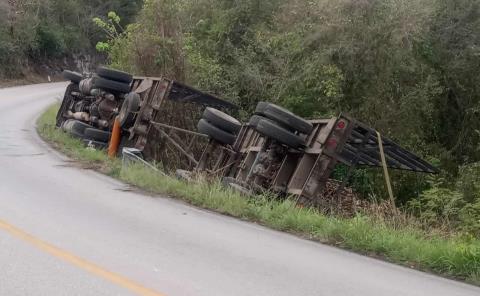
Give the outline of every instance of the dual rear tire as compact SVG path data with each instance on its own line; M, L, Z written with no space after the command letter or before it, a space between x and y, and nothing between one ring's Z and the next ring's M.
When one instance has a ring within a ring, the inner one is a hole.
M253 115L248 124L261 134L269 138L294 149L303 149L305 145L304 137L300 134L309 134L314 126L311 123L304 119L281 107L267 102L260 102L257 106L254 117Z
M219 110L213 108L207 107L204 112L202 118L198 123L197 127L199 132L207 135L214 140L222 144L227 145L232 145L235 141L238 133L241 128L242 124L238 120L227 114Z
M123 83L129 84L133 81L133 76L129 73L117 70L111 69L101 66L102 67L98 67L96 72L98 76L107 79Z
M122 71L111 69L104 67L98 67L96 72L96 76L94 76L92 81L93 87L117 94L122 94L129 93L131 88L130 85L134 77L130 74Z
M249 125L261 134L267 137L291 148L298 149L304 148L305 142L303 134L309 134L314 126L311 123L304 119L279 106L265 102L260 102L257 106L255 114L249 121ZM236 141L236 136L241 128L241 123L234 118L216 109L210 108L206 108L202 118L199 122L197 127L200 132L223 144L231 145Z
M121 94L128 93L130 90L130 85L125 83L112 80L111 80L97 76L95 76L92 81L93 87L93 88L100 89L116 94Z
M269 119L265 118L259 118L257 123L255 127L256 131L265 136L274 140L291 148L298 149L302 148L305 143L304 139L300 136L282 127L275 122Z
M91 87L100 89L117 94L124 94L130 92L130 85L134 77L130 74L122 71L111 69L104 67L98 67L96 74L93 78ZM65 79L68 80L77 85L84 79L83 75L77 72L66 70L64 70L62 74Z

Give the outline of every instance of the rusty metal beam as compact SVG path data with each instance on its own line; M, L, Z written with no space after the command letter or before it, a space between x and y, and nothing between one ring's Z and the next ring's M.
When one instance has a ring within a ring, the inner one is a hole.
M157 129L166 139L170 141L171 144L175 146L178 150L179 151L184 155L191 161L196 165L198 165L198 161L194 158L194 156L185 151L179 144L166 133L162 129L158 128Z
M159 127L173 130L185 133L194 135L200 137L208 138L208 136L207 135L192 131L176 127L170 125L164 124L157 122L153 122L152 120L151 124L158 128Z

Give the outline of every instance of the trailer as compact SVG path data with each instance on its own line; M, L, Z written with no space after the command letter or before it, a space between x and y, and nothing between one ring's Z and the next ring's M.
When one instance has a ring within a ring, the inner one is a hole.
M242 125L226 114L207 108L197 126L199 131L209 136L209 141L205 145L200 158L194 161L196 165L192 171L177 170L177 176L189 179L196 173L223 179L223 183L249 195L266 191L273 192L281 196L288 196L303 204L318 205L322 203L322 199L329 195L342 193L347 181L355 168L363 166L380 167L424 173L436 174L438 170L430 164L389 139L381 136L375 129L347 115L342 114L336 117L323 119L305 120L278 106L265 102L259 102L255 113L248 123ZM340 162L348 167L347 177L333 192L326 190L326 186L335 167ZM229 134L234 140L229 143ZM209 124L209 128L205 129L205 124ZM232 125L228 130L226 124ZM238 125L238 129L232 128Z
M434 174L438 172L432 165L389 139L381 136L375 129L345 114L334 117L306 120L279 106L266 102L260 102L250 120L244 124L226 113L235 114L238 108L232 103L179 82L165 78L145 77L132 77L128 86L121 84L100 80L96 77L80 79L77 74L76 79L78 86L72 84L67 89L66 97L59 112L60 118L71 116L75 119L87 119L82 124L91 124L89 129L103 127L105 133L110 133L115 118L121 122L122 146L133 147L148 161L157 163L168 173L176 172L177 176L188 179L198 174L215 179L222 179L224 184L248 194L253 194L267 191L292 198L300 204L318 206L327 195L340 194L354 169L363 166L378 167ZM335 166L340 163L348 166L347 179L333 190L325 190ZM105 74L108 79L122 78L127 74L101 68L99 75ZM71 124L81 125L74 119Z

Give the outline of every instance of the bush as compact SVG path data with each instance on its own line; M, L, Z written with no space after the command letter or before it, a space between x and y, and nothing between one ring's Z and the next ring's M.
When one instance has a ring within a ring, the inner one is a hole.
M423 192L418 199L413 200L409 202L409 207L417 216L430 225L436 225L440 226L445 224L450 225L454 224L459 221L459 216L461 209L465 206L465 202L461 193L457 191L444 188L434 187Z
M62 31L55 27L47 24L43 24L38 27L37 32L37 45L36 50L42 55L48 57L55 57L62 56L66 50L66 46Z
M475 163L469 164L461 167L459 171L459 177L456 186L462 193L467 202L472 202L476 200L480 200L480 161Z
M9 38L7 33L0 31L0 63L3 67L0 67L0 77L5 76L10 76L14 77L21 71L18 67L18 60L15 59L16 55L15 50L15 46Z
M461 223L459 227L462 231L470 234L476 237L480 237L480 198L473 203L470 203L460 210L460 219Z

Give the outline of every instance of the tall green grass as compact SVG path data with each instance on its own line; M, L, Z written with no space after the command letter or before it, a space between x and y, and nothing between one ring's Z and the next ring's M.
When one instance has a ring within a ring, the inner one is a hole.
M156 173L149 168L139 165L131 165L123 168L118 160L110 160L104 152L86 149L81 142L56 129L53 123L58 106L53 106L42 115L38 122L38 131L42 137L63 152L81 163L93 166L112 176L150 192L169 195L199 207L213 210L220 213L259 223L271 228L296 234L306 238L338 246L364 254L379 256L396 263L446 276L464 280L476 284L480 284L480 242L477 238L457 236L442 237L437 234L431 234L412 226L393 227L389 224L367 216L359 215L353 218L342 218L325 215L314 209L297 207L290 200L280 201L264 196L249 199L234 191L223 188L219 183L193 182L189 183Z

